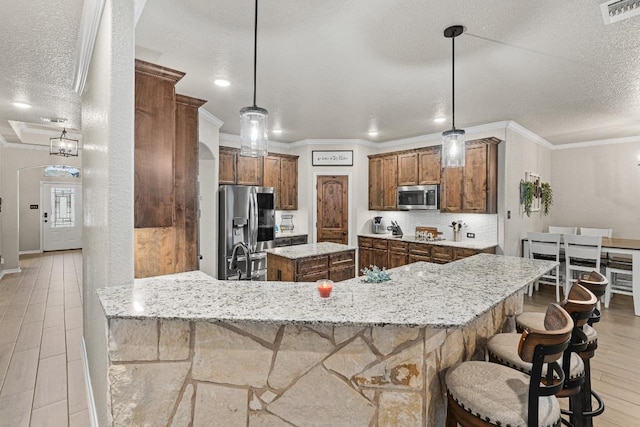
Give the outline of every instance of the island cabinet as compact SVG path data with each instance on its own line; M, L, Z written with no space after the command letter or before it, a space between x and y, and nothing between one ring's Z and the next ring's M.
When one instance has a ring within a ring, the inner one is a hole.
M441 176L441 211L445 212L486 213L497 213L497 145L500 141L495 138L487 138L482 140L467 141L465 153L465 166L457 168L443 168Z
M291 252L284 253L280 255L274 252L281 251L292 251L292 248L280 248L267 251L267 280L272 281L309 282L327 278L336 282L355 277L355 249L333 252L318 255L303 256L289 255ZM304 253L304 245L303 248L299 253Z
M275 188L276 200L276 209L281 210L297 210L297 203L298 197L297 193L298 183L298 156L287 155L271 153L264 158L264 186Z

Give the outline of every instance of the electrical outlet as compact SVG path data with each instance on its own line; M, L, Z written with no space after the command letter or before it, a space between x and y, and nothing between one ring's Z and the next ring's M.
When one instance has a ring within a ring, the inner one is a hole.
M469 238L475 238L475 233L472 233L468 232L470 233L466 233L466 237Z
M0 256L0 264L1 264L3 265L5 261L4 262L4 257Z

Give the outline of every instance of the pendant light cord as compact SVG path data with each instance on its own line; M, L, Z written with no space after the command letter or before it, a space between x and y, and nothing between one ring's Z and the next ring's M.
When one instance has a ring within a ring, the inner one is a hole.
M452 37L452 129L455 130L455 80L454 82L455 76L455 37L456 36Z
M258 0L255 0L255 10L254 33L254 65L253 70L254 74L253 79L253 107L256 107L256 87L257 65L257 36L258 14Z

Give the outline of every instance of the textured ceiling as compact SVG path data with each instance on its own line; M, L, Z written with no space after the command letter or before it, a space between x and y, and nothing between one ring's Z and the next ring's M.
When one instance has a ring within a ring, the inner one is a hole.
M559 144L640 135L640 17L604 26L599 6L601 0L427 0L261 0L259 12L257 105L269 109L271 126L283 128L283 134L271 136L276 140L293 141L311 138L354 138L384 141L439 132L451 127L451 42L442 35L443 28L456 24L464 25L468 31L456 39L456 126L460 128L511 119L552 143ZM239 109L252 103L253 0L155 0L147 1L136 29L136 57L188 73L177 85L178 92L210 101L203 107L224 121L222 132L239 133ZM7 142L20 142L7 120L40 123L43 116L65 117L69 128L80 128L80 101L72 89L77 36L82 4L80 0L29 0L4 2L0 23L3 39L0 66L0 134ZM10 102L23 99L35 106L29 110L17 110ZM212 84L215 78L228 78L232 86L223 89ZM434 116L447 116L447 123L434 124ZM376 138L367 136L373 126L380 132Z

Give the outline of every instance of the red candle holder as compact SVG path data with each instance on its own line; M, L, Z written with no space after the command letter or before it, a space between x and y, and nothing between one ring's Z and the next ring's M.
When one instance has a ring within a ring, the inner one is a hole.
M333 287L333 281L331 280L325 279L321 279L316 282L317 284L317 288L321 298L329 298Z

